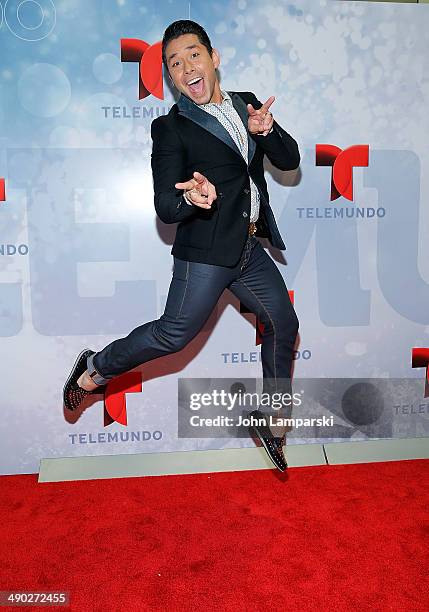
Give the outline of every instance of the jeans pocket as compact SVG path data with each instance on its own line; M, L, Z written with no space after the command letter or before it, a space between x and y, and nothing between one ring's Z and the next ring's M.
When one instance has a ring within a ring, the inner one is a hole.
M185 260L182 260L174 256L173 277L174 278L182 280L187 280L189 272L189 262Z

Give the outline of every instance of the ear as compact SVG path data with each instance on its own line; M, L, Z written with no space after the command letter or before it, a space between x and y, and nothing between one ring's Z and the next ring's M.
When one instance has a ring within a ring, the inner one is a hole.
M215 69L217 69L220 64L220 55L217 49L213 48L212 51L212 59Z

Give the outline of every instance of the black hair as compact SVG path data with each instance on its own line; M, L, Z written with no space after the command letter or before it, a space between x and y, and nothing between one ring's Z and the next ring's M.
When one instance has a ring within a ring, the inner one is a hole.
M212 53L212 46L208 35L204 28L197 23L191 20L179 20L170 24L165 30L162 41L162 60L167 69L168 69L165 51L168 44L171 40L175 39L184 34L195 34L198 38L200 43L205 46L211 57Z

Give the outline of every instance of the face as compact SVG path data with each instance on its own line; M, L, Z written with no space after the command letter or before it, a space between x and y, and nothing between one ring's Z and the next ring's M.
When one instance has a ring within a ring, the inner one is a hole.
M219 55L214 48L211 56L205 46L201 44L196 34L184 34L170 41L167 46L165 52L169 74L176 88L198 104L202 104L210 102L221 102L222 98L216 70L220 63Z

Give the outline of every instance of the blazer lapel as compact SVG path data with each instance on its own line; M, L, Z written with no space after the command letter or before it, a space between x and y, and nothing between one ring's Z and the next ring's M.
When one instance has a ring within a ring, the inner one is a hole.
M205 111L192 101L186 95L181 94L177 103L180 114L188 118L205 129L218 138L233 150L243 159L243 157L235 142L229 133L215 117ZM248 166L253 157L256 147L255 143L247 130L247 120L248 114L246 104L239 95L233 92L227 92L230 96L234 107L242 120L248 135Z
M239 94L229 91L227 92L231 97L233 105L240 117L246 129L248 140L248 166L251 162L256 149L256 145L247 128L248 122L248 113L246 104Z
M218 138L232 149L243 159L241 154L238 148L230 134L215 117L205 111L182 94L181 94L177 103L180 114L188 118L205 129Z

